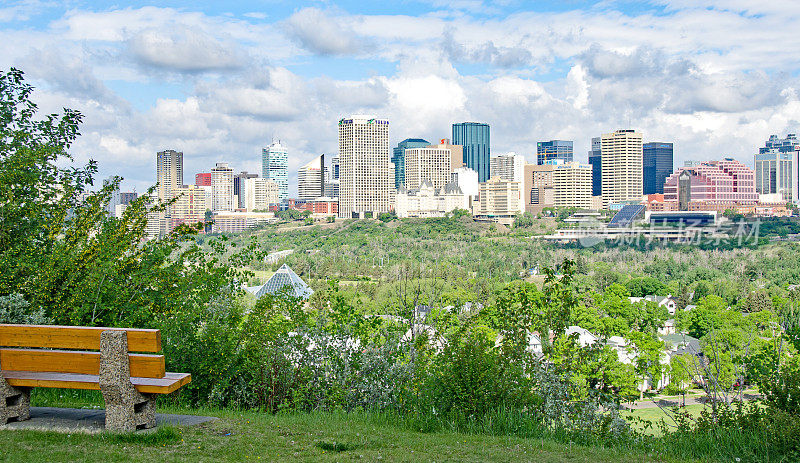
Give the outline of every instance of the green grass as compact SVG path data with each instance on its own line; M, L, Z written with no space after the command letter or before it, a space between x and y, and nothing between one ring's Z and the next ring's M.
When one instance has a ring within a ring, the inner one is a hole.
M0 461L50 462L59 461L320 461L499 461L574 462L623 462L680 461L637 451L585 446L540 439L447 432L424 433L410 429L390 416L372 413L315 412L272 415L249 411L198 409L191 410L167 404L159 405L159 412L217 416L220 420L193 427L163 427L153 434L93 434L16 430L0 430ZM92 391L76 391L35 389L33 397L34 406L101 407L99 394Z
M420 433L394 425L380 415L366 414L320 413L273 415L250 412L218 411L204 410L198 412L220 417L219 421L189 428L181 428L136 436L104 434L98 435L12 430L0 431L0 460L34 462L73 461L311 461L502 461L576 462L670 461L643 454L557 443L549 440L450 433Z
M621 412L621 416L633 418L630 422L633 428L651 436L660 436L664 434L658 424L662 421L666 422L668 426L672 427L675 423L661 408L656 407L631 410L626 410ZM688 412L690 416L694 417L698 416L705 405L699 404L685 406L682 410ZM668 408L666 410L673 416L672 409ZM650 423L649 427L646 423Z
M108 433L92 434L21 430L0 430L0 461L50 462L55 461L326 461L499 461L573 462L734 461L795 461L796 455L762 443L768 439L766 434L753 435L739 431L722 431L718 433L686 436L675 434L660 437L653 433L635 442L619 442L615 444L580 445L567 435L542 434L535 429L525 429L525 422L514 415L494 417L503 423L478 425L466 432L451 431L422 432L410 422L391 414L328 412L272 414L228 409L188 409L168 399L159 403L159 412L215 416L220 420L193 427L164 426L151 433L121 434ZM35 389L32 398L35 406L100 408L103 402L98 392ZM627 412L643 420L656 421L662 419L663 413L658 407ZM690 413L697 414L703 405L688 406Z

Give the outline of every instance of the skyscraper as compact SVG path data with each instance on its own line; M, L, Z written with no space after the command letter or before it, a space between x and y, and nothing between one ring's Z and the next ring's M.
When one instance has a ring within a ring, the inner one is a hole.
M183 153L172 150L167 150L157 153L157 171L158 193L158 199L164 201L172 199L175 190L183 185Z
M234 185L234 195L236 196L236 200L235 208L241 209L246 207L245 203L246 189L246 179L258 178L257 174L245 172L241 172L241 173L234 175L233 179Z
M728 158L719 161L709 161L698 163L693 166L681 168L669 176L665 182L664 193L664 201L675 201L679 210L722 210L739 206L751 206L757 203L758 197L755 186L753 171L734 159Z
M280 199L284 199L288 197L288 156L286 148L278 141L274 141L270 146L262 150L262 178L271 179L275 181L279 187L279 193Z
M765 146L759 149L759 154L769 153L775 151L783 153L788 152L792 152L800 148L800 143L795 134L789 133L784 139L780 139L777 135L771 135L765 145Z
M362 115L347 117L338 121L340 169L340 184L339 213L341 217L363 218L369 213L374 216L381 212L388 212L393 205L393 180L389 150L389 121Z
M408 138L398 143L398 144L393 150L391 161L395 166L394 182L395 190L406 184L405 177L405 150L415 148L420 148L429 146L430 142L420 138Z
M601 145L601 137L595 137L591 139L591 149L588 153L588 161L592 168L592 196L601 196L602 192L602 168Z
M663 194L664 181L673 173L673 143L659 142L651 142L643 144L643 194Z
M478 172L479 178L479 182L486 182L490 177L490 126L484 123L470 122L452 123L452 144L463 146L463 157L464 165Z
M331 158L331 166L330 170L331 174L331 180L339 180L340 176L340 159L338 153Z
M233 177L234 179L233 169L226 163L217 163L215 167L211 169L212 179L212 199L211 210L215 212L220 211L233 211L238 205L234 200L234 186Z
M556 163L552 162L544 165L528 164L524 165L523 201L525 205L526 211L536 214L540 213L545 207L553 207L555 202L555 191L554 174L556 167Z
M211 186L211 174L210 172L208 173L197 173L195 176L195 185L198 186Z
M492 176L498 176L507 181L523 182L525 161L524 157L513 152L503 154L497 154L492 156L490 160L490 170Z
M800 202L800 143L796 138L795 134L788 134L785 139L779 139L777 135L772 135L755 156L755 186L758 193L763 194L780 195L781 201L792 202Z
M246 179L246 184L245 205L248 211L264 211L268 210L270 205L279 202L279 189L277 183L273 179L255 178Z
M601 142L602 158L602 203L605 208L612 204L628 201L638 201L642 200L643 180L642 134L631 130L618 130L612 133L603 134Z
M434 145L430 146L406 149L404 154L405 160L405 188L410 189L419 189L424 181L429 181L434 189L438 190L442 188L450 181L451 165L451 152L449 149Z
M550 141L537 143L537 165L543 165L548 161L554 159L562 159L565 163L573 161L573 141L563 140L552 140Z
M592 209L592 189L591 166L578 163L579 162L567 162L554 166L553 178L554 188L554 205L557 207L574 207L584 209Z
M301 200L313 200L324 195L324 155L320 155L300 168L298 172L298 195Z

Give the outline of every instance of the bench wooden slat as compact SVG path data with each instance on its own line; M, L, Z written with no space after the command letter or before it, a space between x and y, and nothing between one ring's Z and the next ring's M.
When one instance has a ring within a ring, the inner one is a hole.
M67 373L94 375L99 374L101 356L100 352L21 349L0 349L0 368L4 370ZM165 360L163 355L141 354L129 354L130 373L131 377L154 378L163 378L165 373Z
M123 330L128 332L128 350L132 352L161 352L161 342L160 331L155 329L137 329L115 328L36 325L18 325L0 324L0 347L34 347L43 348L99 350L101 332L107 330Z
M16 387L36 387L59 388L93 390L100 390L98 376L81 374L20 371L8 371L2 370L0 374L4 376L10 385ZM167 372L163 378L148 378L132 377L131 381L137 390L142 393L157 394L169 394L191 382L191 375L187 373L177 373Z

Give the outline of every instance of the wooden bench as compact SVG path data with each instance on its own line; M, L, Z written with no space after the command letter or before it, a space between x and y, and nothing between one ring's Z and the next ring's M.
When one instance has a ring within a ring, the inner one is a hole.
M155 399L158 394L169 394L192 381L189 373L166 373L164 356L152 354L161 351L160 330L141 329L19 325L0 324L0 426L12 421L28 420L30 416L30 389L36 387L101 390L106 406L106 430L131 431L155 426Z

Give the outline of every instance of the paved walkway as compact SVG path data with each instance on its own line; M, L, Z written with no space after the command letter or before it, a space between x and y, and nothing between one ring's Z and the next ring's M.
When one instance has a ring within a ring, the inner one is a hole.
M9 423L5 425L0 425L0 429L26 429L49 430L68 432L78 431L92 433L104 431L105 410L40 407L31 407L31 420ZM156 414L157 425L166 424L181 426L191 426L219 419L215 417L188 415ZM152 431L157 428L153 428L139 432Z

